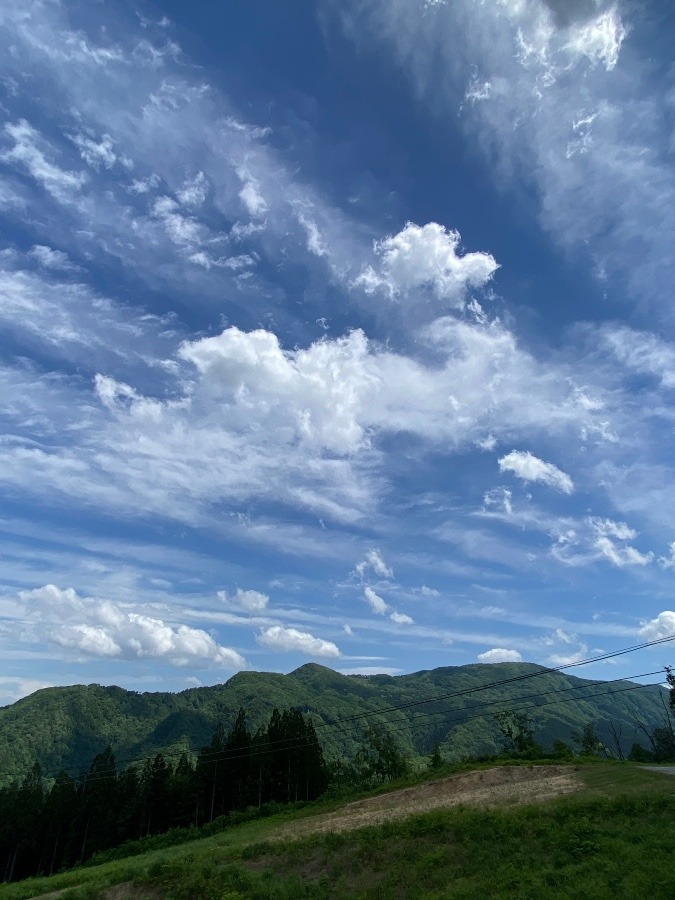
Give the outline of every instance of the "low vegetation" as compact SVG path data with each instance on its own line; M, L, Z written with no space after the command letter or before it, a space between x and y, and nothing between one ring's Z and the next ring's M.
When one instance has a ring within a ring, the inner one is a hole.
M511 896L552 896L671 896L675 884L661 870L640 883L649 893L636 894L640 867L668 852L675 823L675 782L626 762L617 732L614 751L604 743L593 720L572 731L569 743L557 736L547 749L537 740L534 719L521 708L502 709L493 716L499 740L498 752L449 764L437 743L422 765L405 754L395 734L374 723L366 726L358 753L351 759L338 758L327 764L311 718L295 710L273 711L267 724L250 733L243 708L228 731L220 724L193 761L185 752L175 767L160 754L118 772L111 747L95 757L88 772L76 781L63 771L48 789L37 763L24 779L0 789L0 852L7 884L0 897L37 897L46 886L33 876L63 871L46 883L73 896L105 896L106 886L128 882L124 896L193 897L425 897ZM671 710L675 705L675 677L666 669L671 692L662 723L645 732L650 748L634 743L628 759L655 762L675 758L675 735ZM583 886L565 894L574 879L584 877Z
M585 790L567 797L537 805L474 809L467 806L427 813L354 831L316 834L291 842L277 839L298 824L308 824L312 818L308 810L294 811L239 826L192 843L75 870L49 879L37 879L0 888L1 900L22 900L60 890L62 900L104 897L111 885L128 884L128 891L110 897L223 900L290 900L294 898L431 898L519 897L526 898L644 898L670 900L675 894L675 874L671 864L672 836L675 831L675 780L628 763L598 762L573 766Z
M274 708L294 708L311 717L327 759L353 760L362 745L366 726L377 725L396 735L397 744L406 759L426 757L438 743L444 758L455 761L480 754L499 752L501 739L493 715L501 709L527 706L537 742L549 747L557 737L566 742L589 721L596 723L602 743L613 748L616 742L609 725L614 724L619 746L626 756L634 742L648 745L645 733L662 724L664 691L655 685L637 687L631 682L609 683L585 680L524 662L440 668L401 676L345 676L317 664L306 665L288 675L242 671L223 685L190 689L180 693L138 693L117 688L88 685L44 689L0 710L0 785L24 776L37 761L45 775L54 776L62 769L75 779L109 743L114 749L118 766L124 768L135 762L160 753L175 766L183 752L194 753L208 743L220 721L230 731L240 708L246 709L248 726L254 732L268 722ZM390 707L402 707L383 714Z

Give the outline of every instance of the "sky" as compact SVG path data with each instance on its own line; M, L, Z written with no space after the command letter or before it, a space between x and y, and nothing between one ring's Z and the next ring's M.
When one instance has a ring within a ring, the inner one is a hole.
M556 667L675 633L675 318L673 304L675 225L675 11L670 3L600 0L351 0L152 3L0 0L0 705L45 686L96 682L140 690L177 690L223 682L242 669L286 672L313 661L347 674L400 673L479 662L528 661ZM675 661L670 644L573 671L593 678L631 677Z

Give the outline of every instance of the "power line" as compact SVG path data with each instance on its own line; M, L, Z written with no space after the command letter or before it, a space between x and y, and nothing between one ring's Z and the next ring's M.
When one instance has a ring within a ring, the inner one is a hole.
M491 713L479 712L494 707L504 706L515 711L568 702L577 702L641 689L647 685L632 684L627 687L612 691L602 690L594 694L562 698L553 698L537 704L530 703L533 699L571 691L578 691L590 688L597 684L614 684L634 678L648 677L660 674L663 670L658 670L603 682L593 682L588 684L574 685L552 691L546 691L509 699L495 700L473 706L437 712L420 713L412 717L412 720L440 716L447 720L451 718L461 718L461 724L477 718L484 718ZM250 757L252 752L240 753L235 750L203 751L188 748L184 750L161 754L165 759L177 758L186 753L199 753L199 759L215 765L221 762L229 762ZM264 754L305 749L315 744L290 738L270 742L260 750ZM118 777L118 773L82 773L78 776L85 784ZM399 724L387 723L388 732L396 732L409 727L411 719ZM137 763L152 761L159 753L151 756L135 758L127 763L127 768ZM268 749L275 745L281 745L272 750Z
M333 722L318 723L316 727L325 727L372 716L372 715L405 709L447 699L463 696L522 681L552 673L564 671L568 669L583 666L617 657L643 649L675 640L675 633L665 637L646 642L616 651L585 659L576 661L553 668L543 668L535 672L526 673L486 684L472 687L434 697L411 701L401 704L394 705L370 712L363 713L338 719Z
M655 640L645 642L615 651L561 665L553 668L542 668L536 671L498 680L484 685L478 685L433 697L415 700L345 717L330 721L321 721L312 723L315 730L322 728L331 728L384 714L469 695L542 676L603 661L669 642L675 640L675 633ZM130 761L128 765L156 758L156 754L152 756L142 757ZM91 774L81 773L77 777L84 779L98 777ZM211 751L220 758L226 759L224 755L228 751ZM179 754L199 752L193 749L187 748ZM170 758L180 755L176 752L172 754L161 754ZM0 772L1 775L13 775L13 772ZM287 744L287 740L281 740L273 743ZM280 746L279 751L293 748ZM208 756L208 751L202 757ZM240 757L228 757L234 759Z

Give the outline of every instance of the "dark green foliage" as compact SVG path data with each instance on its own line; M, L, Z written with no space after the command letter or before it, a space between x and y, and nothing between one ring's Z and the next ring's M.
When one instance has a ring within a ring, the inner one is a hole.
M428 765L430 770L437 770L443 767L444 761L440 749L440 745L436 743L430 756Z
M560 759L571 753L564 739L579 731L581 749L602 746L607 720L613 723L619 740L642 731L650 740L649 761L673 758L675 744L665 696L660 688L644 688L617 696L583 699L590 692L599 693L603 683L586 682L526 665L505 664L438 670L405 677L348 678L316 665L306 666L289 676L261 676L274 698L287 685L290 693L305 698L301 709L269 710L269 699L253 693L250 708L221 706L223 721L195 756L183 748L152 753L130 765L101 740L91 764L83 766L84 774L62 770L55 779L44 779L39 763L27 768L29 773L0 787L0 864L5 880L16 880L36 872L47 873L77 864L124 842L151 838L172 830L217 825L224 816L231 823L255 810L317 798L333 780L335 795L354 787L389 782L406 775L415 752L435 747L432 759L437 765L470 754L463 748L476 747L487 757L500 749L511 755L529 759L543 756L541 734ZM140 747L144 741L129 744L129 735L145 715L151 720L145 734L175 733L176 722L205 721L204 710L213 699L252 690L256 673L241 673L224 686L176 695L136 695L117 689L89 688L39 692L27 710L35 714L42 693L50 699L92 697L97 704L79 708L78 734L93 742L93 722L108 736L117 728L117 746ZM539 677L519 687L521 704L504 707L515 687L482 687L513 674L537 673ZM204 705L183 718L170 704L187 700ZM358 717L354 727L321 728L324 724L349 715ZM456 697L425 704L425 715L420 717L419 700L453 692ZM5 718L0 745L14 746L6 727L19 719ZM330 770L325 764L321 744L334 749ZM558 692L574 701L550 706L550 697ZM109 709L109 723L105 731L98 706ZM376 709L367 728L361 714L364 709ZM14 715L24 701L0 712ZM56 719L59 727L70 720L62 715ZM385 711L390 704L406 708ZM524 697L529 697L526 711L521 706ZM630 715L638 726L628 727ZM27 717L38 728L38 719Z
M495 720L503 740L503 753L508 756L534 759L542 757L544 750L534 739L534 724L528 713L518 712L509 709L495 714Z
M506 707L525 712L533 719L535 741L548 748L556 737L569 742L571 732L594 720L604 745L613 746L606 724L612 721L623 727L621 740L625 753L639 737L636 722L642 722L649 730L663 723L663 689L656 686L610 694L627 685L617 684L605 689L603 683L586 681L529 664L506 663L443 668L402 676L345 676L311 663L288 675L250 672L238 673L224 685L193 689L177 694L139 694L112 687L94 685L44 689L0 711L0 754L7 783L22 777L36 759L51 777L62 769L75 778L108 743L114 746L118 766L125 768L133 761L161 753L167 762L176 765L183 751L205 746L221 720L227 732L233 728L240 707L247 711L246 727L252 735L268 722L273 709L296 708L310 715L315 727L364 713L393 733L405 757L427 757L437 742L445 759L450 761L500 751L501 739L493 715ZM349 727L317 727L326 756L353 760L362 740L363 728L361 722ZM478 688L478 692L382 714L384 708ZM489 688L491 683L531 673L543 673L525 681Z
M365 783L376 784L384 782L390 782L403 777L409 772L409 764L397 745L392 735L380 727L369 727L364 736L364 742L356 756L355 765L360 774L360 781Z
M100 865L88 865L55 877L0 887L2 900L20 900L66 889L65 897L133 896L138 898L215 897L219 900L321 897L327 900L408 898L472 900L477 897L603 900L648 897L652 900L668 900L675 895L675 882L670 861L675 820L675 800L670 779L632 766L598 761L571 768L587 785L586 793L535 806L481 810L464 807L437 811L355 831L332 834L320 833L288 843L294 820L303 828L311 819L307 810L262 822L250 821L256 810L230 816L251 824L222 833L221 819L203 828L198 842L195 829L150 837L92 860ZM154 848L155 852L140 856L131 855ZM191 841L181 848L181 838ZM286 839L279 841L281 827Z
M213 822L219 831L228 822L243 821L247 814L242 812L254 797L269 815L273 804L315 800L327 787L327 771L313 725L297 711L274 711L267 727L252 737L246 728L246 712L241 708L230 732L218 725L209 744L200 751L195 767L184 752L175 767L160 753L118 774L115 756L110 746L96 756L85 774L75 783L67 773L60 773L46 794L40 764L35 764L21 783L0 789L0 856L5 881L13 881L35 874L48 874L83 862L93 856L135 839L149 839L173 829Z
M628 758L630 761L642 763L654 762L654 755L637 742L632 745Z
M552 758L562 760L569 760L573 758L574 752L572 748L564 741L560 739L556 739L553 743L552 750Z
M587 722L581 730L575 730L572 734L572 739L579 748L581 755L586 756L595 756L602 755L605 751L605 747L600 739L595 726L594 722Z

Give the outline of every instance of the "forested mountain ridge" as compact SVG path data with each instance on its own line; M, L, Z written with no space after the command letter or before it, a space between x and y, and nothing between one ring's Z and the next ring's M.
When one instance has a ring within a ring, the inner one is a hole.
M242 706L253 730L270 716L272 709L296 708L312 715L326 756L354 756L367 726L375 724L386 726L406 756L427 755L438 742L446 759L496 751L501 743L493 714L507 708L526 708L533 721L536 739L549 747L555 738L569 740L571 731L593 721L601 737L611 746L610 722L620 731L623 749L627 752L633 742L644 738L638 724L650 729L663 723L666 692L656 685L627 690L632 684L588 681L523 662L439 668L400 676L345 676L317 664L308 664L287 675L242 671L222 685L189 689L180 693L140 693L96 685L46 688L0 710L0 756L3 781L25 773L36 760L48 776L64 769L74 775L87 769L93 757L110 743L121 765L158 752L169 754L188 748L195 750L207 743L219 721L230 727ZM533 677L498 685L502 681L536 673ZM455 695L430 702L420 701Z

